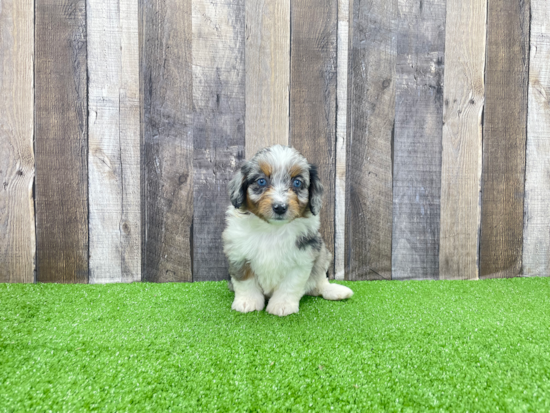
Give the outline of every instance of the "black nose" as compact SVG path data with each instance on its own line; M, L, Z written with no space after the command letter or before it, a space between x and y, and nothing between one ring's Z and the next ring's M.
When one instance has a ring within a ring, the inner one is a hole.
M288 206L284 204L274 204L273 207L274 212L280 215L284 214L287 210Z

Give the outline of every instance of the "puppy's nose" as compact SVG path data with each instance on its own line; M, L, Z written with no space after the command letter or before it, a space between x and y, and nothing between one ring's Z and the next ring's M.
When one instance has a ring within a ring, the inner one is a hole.
M274 212L277 214L281 215L285 213L287 211L288 207L286 204L274 204L273 207Z

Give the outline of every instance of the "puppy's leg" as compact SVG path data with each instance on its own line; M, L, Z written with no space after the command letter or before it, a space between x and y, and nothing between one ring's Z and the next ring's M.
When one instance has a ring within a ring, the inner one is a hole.
M265 298L261 290L256 281L255 274L247 263L241 264L230 263L231 282L235 293L235 298L231 309L244 313L254 311L262 311L265 305Z
M326 278L323 286L321 286L321 293L324 299L331 300L341 300L349 298L353 295L353 291L349 288L345 286L337 284L330 284Z
M324 244L314 265L309 279L306 286L306 294L316 296L322 295L326 300L340 300L349 298L353 295L353 291L347 287L336 284L330 284L326 276L327 270L332 257Z
M284 316L299 312L299 301L304 294L306 282L311 271L310 267L308 268L297 268L288 273L282 282L274 292L268 303L266 310L268 313L279 316Z
M255 311L262 311L265 305L265 297L257 284L255 278L253 277L242 281L232 280L235 293L235 297L231 309L244 313Z

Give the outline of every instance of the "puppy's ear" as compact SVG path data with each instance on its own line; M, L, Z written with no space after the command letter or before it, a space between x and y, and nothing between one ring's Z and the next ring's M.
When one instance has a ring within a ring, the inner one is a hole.
M247 173L248 169L247 164L244 164L228 184L230 200L233 206L238 209L242 206L245 201L246 197L246 193L248 185L247 180Z
M317 168L315 165L310 165L309 172L310 176L309 193L309 206L311 211L313 215L318 215L320 211L322 204L323 186L318 175Z

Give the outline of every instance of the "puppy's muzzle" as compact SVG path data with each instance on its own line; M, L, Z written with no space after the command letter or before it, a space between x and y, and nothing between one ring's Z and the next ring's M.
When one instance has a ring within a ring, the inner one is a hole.
M288 206L287 204L277 203L272 205L273 210L276 214L280 216L285 214L288 208Z

